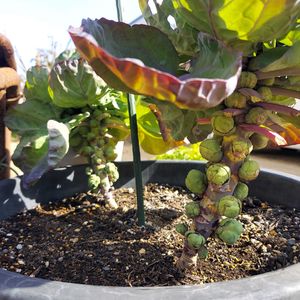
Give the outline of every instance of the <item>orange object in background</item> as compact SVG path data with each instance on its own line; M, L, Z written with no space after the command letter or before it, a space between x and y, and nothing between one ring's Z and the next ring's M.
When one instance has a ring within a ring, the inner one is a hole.
M16 64L14 56L14 51L12 46L10 42L4 35L0 34L0 179L8 178L10 171L9 167L10 161L10 133L6 127L5 129L4 118L8 106L13 104L17 102L20 97L20 89L19 91L20 78L17 73L16 68Z

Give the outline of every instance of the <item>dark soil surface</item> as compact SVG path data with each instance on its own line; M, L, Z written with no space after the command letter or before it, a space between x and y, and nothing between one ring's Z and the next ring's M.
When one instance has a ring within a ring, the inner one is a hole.
M284 209L280 207L271 207L267 204L256 199L247 199L244 203L243 213L239 218L244 225L245 231L238 243L230 247L214 237L208 240L209 255L207 259L198 261L198 267L181 273L175 266L176 260L181 254L183 239L175 230L175 225L185 220L183 209L186 203L192 200L194 196L183 189L152 184L145 187L145 202L147 225L143 228L137 227L134 194L133 189L121 189L114 192L120 207L117 211L104 206L101 200L87 194L81 194L73 198L64 200L60 203L41 207L31 211L22 213L8 220L0 221L0 267L23 274L53 280L96 285L119 286L158 286L196 284L241 278L278 269L298 262L300 255L300 211Z

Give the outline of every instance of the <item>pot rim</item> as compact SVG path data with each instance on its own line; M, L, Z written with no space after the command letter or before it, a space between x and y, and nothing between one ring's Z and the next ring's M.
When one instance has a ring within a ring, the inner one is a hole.
M4 270L0 268L0 299L28 300L31 299L61 299L65 300L70 299L103 299L107 300L120 298L131 299L170 299L174 300L181 299L198 299L204 296L206 300L227 299L242 299L246 300L255 299L300 299L300 262L282 269L241 279L196 285L157 287L119 287L97 286L52 281L38 278L33 278ZM300 177L282 172L269 169L262 169L261 174L253 185L254 189L260 189L261 185L272 180L279 181L284 194L294 192L294 203L299 202L300 188ZM155 177L157 172L166 172L166 164L178 170L179 167L186 169L190 169L192 165L203 167L203 163L192 161L142 161L143 177L148 176L150 180ZM69 171L84 170L85 166L73 166L66 168L61 168L54 171L49 175L53 180L52 175L61 170L62 172ZM117 164L122 178L122 172L128 172L133 162L118 162ZM5 191L5 183L10 185L19 181L19 178L0 181L0 191ZM277 194L272 187L271 192ZM169 174L174 174L174 172L169 172ZM161 177L166 175L161 173ZM46 177L44 181L49 181ZM265 194L267 189L262 192ZM294 185L294 189L290 187Z

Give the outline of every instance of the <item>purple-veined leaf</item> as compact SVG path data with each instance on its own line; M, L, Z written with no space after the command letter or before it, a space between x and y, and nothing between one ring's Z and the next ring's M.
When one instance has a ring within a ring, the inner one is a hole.
M68 30L78 50L94 69L96 73L100 76L113 88L128 92L149 96L161 100L168 101L181 108L200 109L215 107L234 91L241 69L241 53L226 48L223 44L212 39L205 44L201 45L199 55L191 74L181 78L176 77L176 71L178 67L178 63L176 51L166 36L157 29L150 26L140 25L129 26L125 24L101 19L96 21L84 20L80 29L71 28ZM207 76L202 78L197 74L204 74ZM211 68L211 74L206 68Z
M242 124L238 126L245 131L254 132L265 136L279 146L283 146L287 145L287 142L284 137L283 138L280 134L265 127L260 126L252 124Z

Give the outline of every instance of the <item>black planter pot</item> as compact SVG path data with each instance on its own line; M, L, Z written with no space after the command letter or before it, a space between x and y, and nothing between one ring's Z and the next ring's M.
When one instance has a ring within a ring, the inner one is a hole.
M114 299L174 299L203 299L207 300L228 299L260 300L265 299L300 299L300 263L280 270L250 277L245 279L194 286L185 286L142 288L94 286L59 282L27 277L0 269L0 299L29 300L51 299L72 300L78 299L82 300L99 299L109 300ZM84 165L53 170L47 174L33 187L29 190L21 189L20 178L5 180L0 181L0 219L4 219L25 209L31 209L39 203L58 200L76 193L87 190L87 179L84 173ZM266 171L261 172L257 180L251 183L250 188L251 194L264 199L270 202L300 209L300 177ZM172 185L183 186L185 176L190 168L203 168L205 165L195 162L163 162L145 161L142 166L143 170L143 179L145 183L150 182L167 183ZM132 162L117 163L120 174L120 178L115 187L134 187Z

